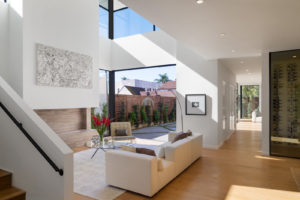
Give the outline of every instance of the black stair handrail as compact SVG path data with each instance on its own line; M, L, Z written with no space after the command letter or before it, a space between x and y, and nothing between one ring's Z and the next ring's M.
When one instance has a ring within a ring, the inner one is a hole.
M24 135L31 143L39 152L53 168L56 172L58 172L60 176L63 176L64 172L63 169L59 169L57 166L51 159L44 151L35 141L28 133L24 128L22 124L23 123L18 122L17 120L7 108L0 102L0 106L3 110L9 117L20 130Z

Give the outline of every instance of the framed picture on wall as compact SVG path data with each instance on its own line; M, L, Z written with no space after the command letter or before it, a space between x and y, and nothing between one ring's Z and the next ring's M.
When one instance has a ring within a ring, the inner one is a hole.
M206 115L206 94L189 94L185 96L186 111L186 115Z

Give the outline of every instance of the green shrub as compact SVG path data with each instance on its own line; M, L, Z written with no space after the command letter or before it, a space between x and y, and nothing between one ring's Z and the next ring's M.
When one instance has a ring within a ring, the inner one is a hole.
M163 117L164 123L170 122L169 121L168 111L168 107L166 104L164 107Z
M139 118L138 105L133 105L132 107L133 109L133 113L134 111L136 117L135 120L135 124L137 128L139 125Z
M160 120L163 120L163 103L159 102L158 105L158 110L160 115L159 119L160 117Z
M148 104L145 108L146 110L147 120L147 124L150 126L152 122L151 110L151 106L149 105Z
M104 117L104 116L108 117L108 104L107 103L103 103L101 107L102 107L102 116L100 117Z
M131 112L130 114L129 112L129 117L128 117L131 124L132 125L134 125L136 121L136 116L135 112Z
M120 113L119 121L124 122L126 120L125 113L125 103L123 102L121 102L121 106Z
M158 110L156 108L153 112L153 117L155 125L156 124L158 124L160 120L160 114Z
M171 121L176 121L176 103L175 103L171 112L169 118Z
M148 121L147 116L145 111L145 107L146 106L142 105L140 111L141 119L141 123L144 123Z

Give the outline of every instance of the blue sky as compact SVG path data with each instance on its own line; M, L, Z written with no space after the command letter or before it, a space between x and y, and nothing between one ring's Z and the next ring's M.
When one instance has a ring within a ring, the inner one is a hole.
M122 77L125 77L129 79L136 79L148 81L153 81L158 78L159 78L159 74L162 74L167 73L169 79L174 80L176 79L176 66L172 66L170 67L164 67L154 68L142 69L134 70L120 71L115 73L115 79L116 81L120 81Z

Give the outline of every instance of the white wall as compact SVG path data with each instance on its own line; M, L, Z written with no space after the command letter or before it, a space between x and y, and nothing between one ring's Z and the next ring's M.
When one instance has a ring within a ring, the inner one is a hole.
M269 146L270 148L269 139L270 134L269 125L269 115L270 111L269 106L269 79L269 53L264 53L262 56L262 75L261 96L261 102L262 122L262 133L261 137L262 145L262 154L265 155L269 155L270 151Z
M143 67L147 67L160 65L173 64L176 62L176 40L164 32L162 31L156 31L143 34L133 35L133 36L115 39L112 43L112 47L111 68L115 70L120 69L125 69Z
M99 85L98 79L99 57L99 33L98 35L99 13L98 0L50 0L25 0L24 5L23 34L23 62L24 72L23 76L24 92L24 99L34 109L68 108L89 107L98 107L99 99L98 89ZM94 70L93 85L93 89L81 89L37 86L35 83L36 60L35 47L36 43L39 43L88 55L93 57Z
M195 52L182 44L178 43L177 48L177 65L176 69L177 91L177 95L181 103L184 121L184 131L189 129L195 132L204 134L204 147L213 148L218 148L220 144L218 140L218 79L218 62L215 60L211 61L207 61L202 58ZM207 116L199 116L185 115L185 94L207 94ZM182 126L181 125L181 111L179 106L177 103L177 130L180 131Z
M22 97L23 95L23 51L22 53L23 40L22 36L23 30L23 18L22 20L23 14L23 0L10 0L9 2L8 19L8 29L9 37L8 44L9 48L9 53L8 57L9 61L8 78L8 82L17 93Z
M218 100L219 112L218 110L219 118L219 134L218 141L219 139L219 144L222 144L225 140L229 138L234 131L233 127L235 127L235 108L234 101L236 97L235 92L233 92L233 96L231 96L232 94L232 88L236 89L236 76L225 66L219 60L218 65ZM233 113L232 111L231 109L233 109Z
M110 70L112 53L111 47L112 45L112 40L109 39L102 36L99 36L99 68L101 69Z
M9 3L3 3L3 1L0 2L0 63L0 74L14 89L21 97L23 95L22 78L22 17L22 0L10 0Z
M0 1L0 76L5 77L7 77L8 59L8 4L6 4L2 1Z
M21 98L0 76L0 100L23 126L27 130L30 135L42 148L55 163L60 168L64 170L64 176L60 176L47 162L9 118L5 112L0 108L0 125L1 129L0 134L0 168L9 171L13 173L13 185L26 191L26 199L35 200L55 200L53 199L62 200L62 199L69 200L73 200L73 152L57 135Z

